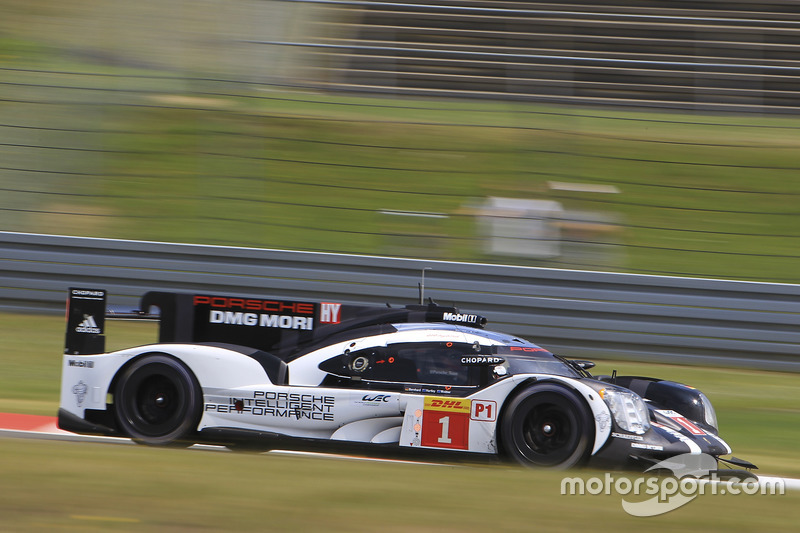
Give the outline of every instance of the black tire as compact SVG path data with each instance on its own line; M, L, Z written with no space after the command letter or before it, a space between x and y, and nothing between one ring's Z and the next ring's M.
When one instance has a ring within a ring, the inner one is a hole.
M202 392L196 379L189 369L178 360L165 354L152 353L142 356L125 369L118 381L114 400L117 419L120 429L136 442L151 445L189 445L193 443L191 437L195 432L202 413Z
M508 457L521 464L534 467L565 469L580 465L588 458L594 436L594 423L588 407L580 396L575 392L562 386L551 384L531 385L523 390L512 399L505 409L501 419L500 434L501 451Z

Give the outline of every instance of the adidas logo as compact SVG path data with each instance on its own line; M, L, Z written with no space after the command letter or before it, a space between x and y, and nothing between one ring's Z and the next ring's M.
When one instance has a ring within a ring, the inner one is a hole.
M97 325L96 321L92 315L84 315L84 319L75 329L76 332L81 333L99 334L103 332L101 330Z

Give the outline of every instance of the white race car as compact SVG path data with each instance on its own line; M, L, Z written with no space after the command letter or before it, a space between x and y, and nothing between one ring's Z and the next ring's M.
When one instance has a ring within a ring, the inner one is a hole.
M500 455L527 465L566 468L590 462L643 469L668 457L688 453L721 456L732 452L718 434L716 416L708 399L696 389L670 381L638 377L590 376L591 362L567 360L525 340L483 329L485 318L431 303L397 308L343 305L333 302L303 302L257 297L238 297L149 292L142 298L140 314L159 308L160 342L104 354L105 290L71 289L58 421L60 428L79 433L127 436L140 443L155 445L206 443L259 448L349 445L365 444L374 449L411 450ZM746 468L755 468L747 462L732 457L724 461Z

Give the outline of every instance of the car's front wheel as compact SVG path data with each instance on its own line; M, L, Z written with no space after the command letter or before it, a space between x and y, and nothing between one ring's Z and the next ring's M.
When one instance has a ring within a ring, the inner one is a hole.
M588 407L577 393L563 386L552 384L531 385L512 398L505 409L501 420L500 433L500 441L502 449L506 456L526 466L565 469L582 464L588 457L594 434L594 424Z
M196 379L190 370L178 360L165 354L154 353L141 356L125 369L118 381L114 398L116 415L120 429L137 442L151 445L192 444L190 437L195 431L200 419L202 406L202 392Z

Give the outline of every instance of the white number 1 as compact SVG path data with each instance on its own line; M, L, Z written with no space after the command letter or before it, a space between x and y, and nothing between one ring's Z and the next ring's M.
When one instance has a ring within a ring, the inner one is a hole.
M453 443L449 437L449 427L450 417L446 416L439 419L439 422L442 426L442 436L438 439L438 443L449 444Z

